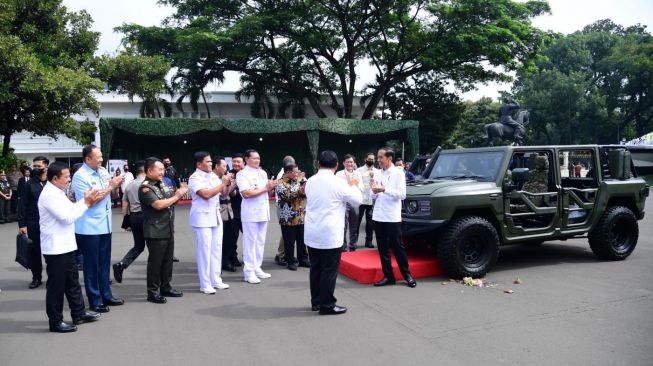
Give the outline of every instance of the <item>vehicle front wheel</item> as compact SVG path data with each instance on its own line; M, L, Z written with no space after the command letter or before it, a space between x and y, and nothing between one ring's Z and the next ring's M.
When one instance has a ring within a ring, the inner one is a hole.
M498 258L500 241L497 231L489 221L481 217L473 216L466 216L454 220L445 230L437 247L438 257L442 266L449 275L455 277L483 277L495 263Z
M634 214L629 208L622 206L614 206L608 208L602 216L594 229L589 234L589 242L591 249L597 257L606 260L622 260L628 257L635 249L638 239L639 232L637 220Z

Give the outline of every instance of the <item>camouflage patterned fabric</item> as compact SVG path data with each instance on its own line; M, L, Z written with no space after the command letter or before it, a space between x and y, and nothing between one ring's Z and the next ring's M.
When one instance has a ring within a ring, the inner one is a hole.
M535 159L535 170L530 176L528 182L524 184L522 190L531 193L543 193L548 192L548 176L549 162L546 156L537 156Z

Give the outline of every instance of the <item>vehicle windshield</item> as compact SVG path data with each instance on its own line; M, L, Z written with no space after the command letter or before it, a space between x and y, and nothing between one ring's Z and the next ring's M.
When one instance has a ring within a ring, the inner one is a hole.
M504 153L500 151L493 151L491 152L447 153L440 154L436 162L427 179L473 179L486 182L495 181L499 172Z

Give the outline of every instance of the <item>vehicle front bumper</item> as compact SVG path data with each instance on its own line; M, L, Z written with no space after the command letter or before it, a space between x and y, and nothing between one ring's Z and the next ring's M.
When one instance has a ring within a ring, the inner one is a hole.
M402 218L402 222L401 227L403 236L412 236L432 231L437 229L447 224L450 220L429 220L410 218Z

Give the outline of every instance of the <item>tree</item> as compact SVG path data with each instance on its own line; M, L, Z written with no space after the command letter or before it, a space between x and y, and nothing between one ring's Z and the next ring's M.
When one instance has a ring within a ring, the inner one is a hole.
M463 109L458 96L445 90L445 82L431 75L426 75L420 78L415 77L408 81L395 86L386 97L389 111L389 119L404 119L417 120L421 123L419 129L420 137L420 151L431 152L438 146L444 144L447 138L455 127L461 116Z
M88 141L90 121L81 125L70 117L90 110L97 113L99 107L91 92L102 89L101 82L89 76L87 70L98 40L98 33L89 31L92 21L91 17L84 11L78 13L70 12L57 1L51 0L20 1L16 0L0 0L0 132L3 136L2 156L8 156L12 134L24 130L35 134L55 137L59 134L66 134L83 143Z
M161 93L167 90L167 86L165 78L170 68L168 61L162 56L148 56L135 54L132 49L128 49L114 57L107 55L97 58L94 63L94 72L101 79L106 81L108 89L128 96L132 103L134 96L138 96L142 101L140 112L141 117L159 118L163 116L168 117L172 114L170 103L160 97ZM160 107L165 111L162 116Z
M546 1L521 2L506 0L399 0L389 1L367 0L297 0L258 1L162 0L161 3L177 7L177 12L168 22L174 29L128 25L122 27L128 41L151 51L156 47L159 54L168 54L178 49L170 34L183 34L192 39L210 40L202 54L211 56L210 69L218 71L231 70L241 72L250 79L265 83L267 88L306 100L319 118L327 116L319 102L325 96L340 117L351 118L354 98L363 91L370 96L361 119L373 118L379 104L392 88L412 77L435 73L439 79L448 79L464 88L476 82L508 78L491 65L508 71L529 66L545 35L531 26L529 19L550 10ZM361 62L369 62L374 67L377 83L367 86L356 85L358 78L356 68Z
M485 124L497 122L500 103L495 102L490 98L484 97L474 102L467 101L462 104L463 110L457 123L455 128L444 143L444 146L454 148L459 146L466 147L476 147L481 146L483 141L482 134L482 129Z

